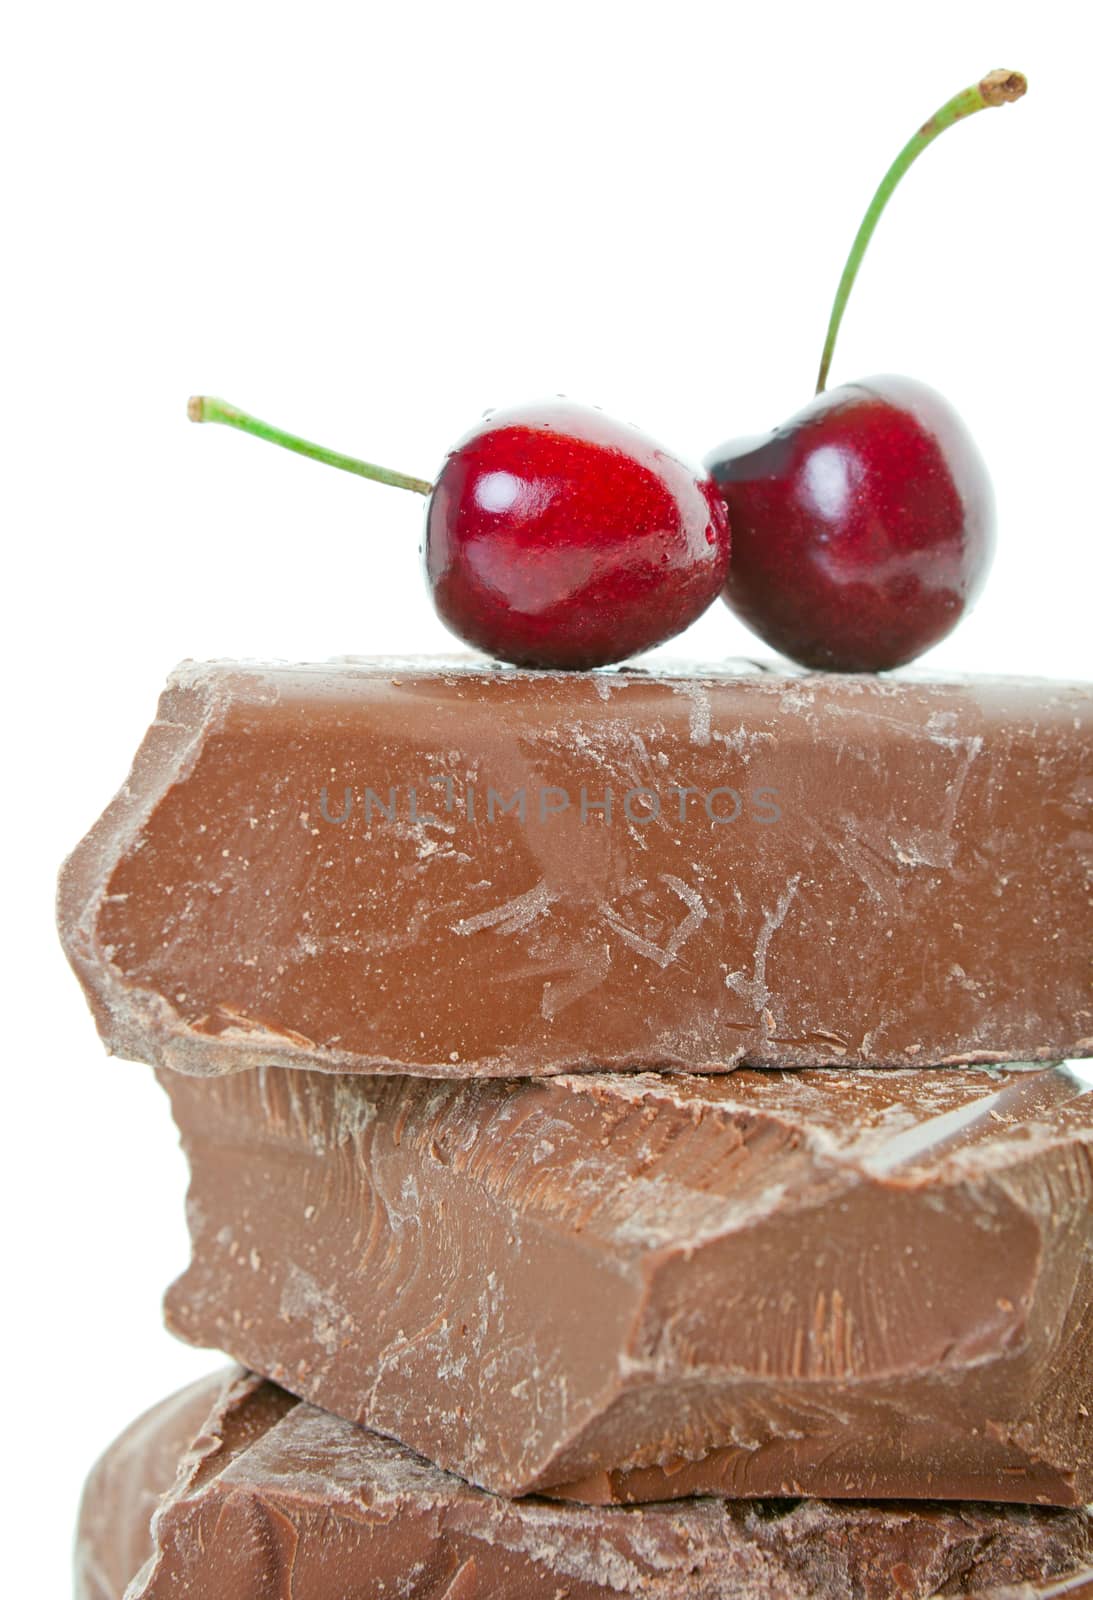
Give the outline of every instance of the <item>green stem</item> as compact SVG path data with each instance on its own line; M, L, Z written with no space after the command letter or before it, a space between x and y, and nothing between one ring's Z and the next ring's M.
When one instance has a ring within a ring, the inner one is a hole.
M882 212L903 175L927 146L953 124L983 109L1018 99L1026 92L1027 80L1019 73L996 69L975 85L962 91L947 102L909 140L889 168L875 193L854 240L841 277L831 313L817 381L817 394L824 390L843 314L860 265Z
M265 423L234 406L212 397L194 396L187 402L190 421L222 423L315 460L353 474L428 496L434 487L427 481L375 465L310 442Z

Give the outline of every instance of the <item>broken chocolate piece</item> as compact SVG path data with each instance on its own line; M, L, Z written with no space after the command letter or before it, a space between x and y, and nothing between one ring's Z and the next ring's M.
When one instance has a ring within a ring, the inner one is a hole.
M191 1342L217 1347L309 1400L402 1441L445 1468L501 1494L551 1492L589 1501L796 1495L1081 1503L1093 1495L1093 1095L1066 1067L884 1071L743 1071L723 1076L603 1075L503 1082L349 1077L269 1068L207 1080L162 1072L191 1164L192 1265L167 1296L168 1325Z
M64 869L59 912L64 943L112 1052L203 1075L267 1063L341 1072L516 1077L608 1069L722 1071L737 1065L887 1065L1073 1057L1093 1051L1090 987L1093 695L1089 687L1019 680L621 671L562 675L426 662L396 666L364 661L309 667L190 664L176 672L126 786Z
M259 1385L238 1373L221 1373L199 1380L150 1409L127 1428L94 1467L85 1489L78 1523L75 1555L77 1600L121 1600L130 1580L143 1568L153 1549L152 1521L158 1507L192 1454L212 1450L215 1437L223 1437L226 1449L240 1437L238 1430L230 1442L224 1431L226 1420L246 1416L260 1431L276 1422L295 1403L272 1385ZM203 1429L209 1421L212 1437ZM247 1391L246 1406L239 1403Z
M1093 1569L1093 1525L1087 1511L998 1506L698 1501L642 1508L596 1508L500 1500L439 1471L397 1444L329 1416L244 1373L233 1372L209 1379L158 1407L115 1443L91 1475L82 1508L77 1546L76 1600L288 1600L326 1600L401 1595L413 1600L592 1600L596 1597L690 1600L922 1600L939 1594L987 1599L1018 1584L1080 1584ZM150 1529L147 1504L162 1495ZM1047 1595L1079 1591L1045 1587L1031 1591ZM178 1477L164 1469L173 1456Z

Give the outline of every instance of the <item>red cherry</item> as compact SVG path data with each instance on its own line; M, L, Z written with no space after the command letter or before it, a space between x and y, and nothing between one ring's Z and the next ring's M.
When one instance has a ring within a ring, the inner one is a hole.
M847 671L885 670L906 663L943 638L973 603L984 581L993 549L993 495L985 467L961 420L938 394L909 378L879 377L824 392L835 343L850 291L877 221L904 172L941 132L980 110L1014 101L1026 92L1023 75L999 69L949 100L910 138L883 178L859 227L835 295L814 400L770 437L725 443L706 460L727 502L733 530L733 559L724 595L731 608L766 641L804 666Z
M908 378L878 377L823 393L765 441L737 440L714 451L706 462L728 505L733 532L733 558L724 595L731 609L769 644L804 666L847 671L885 670L906 663L943 638L975 600L985 579L993 549L993 497L986 468L965 426L939 394Z
M215 398L195 395L187 408L192 421L223 423L335 467L429 497L424 552L428 582L440 617L460 638L508 662L546 668L589 668L615 662L671 639L707 609L724 583L729 557L728 516L717 489L701 469L686 465L637 430L560 399L491 415L450 451L436 484L350 457L291 435Z
M723 584L730 554L726 510L709 479L638 432L595 410L558 400L493 413L449 452L428 505L424 552L427 577L440 618L458 637L490 654L520 665L557 668L589 668L620 660L673 638L707 609Z

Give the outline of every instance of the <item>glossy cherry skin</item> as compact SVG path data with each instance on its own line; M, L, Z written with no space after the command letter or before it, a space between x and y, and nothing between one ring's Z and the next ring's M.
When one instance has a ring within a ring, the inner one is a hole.
M490 414L451 450L434 485L427 512L424 554L427 578L439 616L458 637L487 653L518 665L581 670L618 661L673 638L708 608L724 584L729 558L728 520L724 504L709 478L634 429L593 410L558 399Z
M887 670L910 661L948 634L979 595L995 544L993 494L986 468L966 428L945 400L926 386L908 378L881 376L822 393L770 437L727 442L705 461L728 504L733 533L733 558L724 594L729 607L770 645L805 667L851 672Z

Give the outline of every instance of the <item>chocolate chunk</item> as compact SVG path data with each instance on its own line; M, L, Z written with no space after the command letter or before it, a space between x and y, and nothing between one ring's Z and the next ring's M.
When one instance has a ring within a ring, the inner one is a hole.
M344 1072L517 1077L599 1069L719 1071L738 1065L883 1065L1073 1057L1093 1051L1090 991L1093 692L1087 687L998 679L952 681L753 672L544 674L435 664L344 662L317 667L187 665L174 676L127 785L66 866L61 893L61 933L111 1051L201 1075L267 1063Z
M219 1348L311 1401L398 1439L461 1476L505 1495L547 1491L589 1501L790 1494L1078 1503L1093 1496L1093 1096L1068 1068L741 1071L716 1077L636 1074L455 1082L353 1077L269 1068L207 1080L162 1072L191 1164L192 1266L168 1294L168 1323L187 1340Z
M598 1596L674 1600L920 1600L936 1595L978 1597L1033 1593L1078 1595L1093 1575L1093 1523L1085 1511L977 1505L695 1501L642 1508L595 1508L498 1499L448 1476L398 1445L307 1406L249 1375L236 1372L213 1377L164 1403L118 1440L92 1473L84 1498L77 1545L76 1600L178 1600L337 1600L387 1596L418 1600L588 1600ZM162 1495L151 1529L147 1506Z

